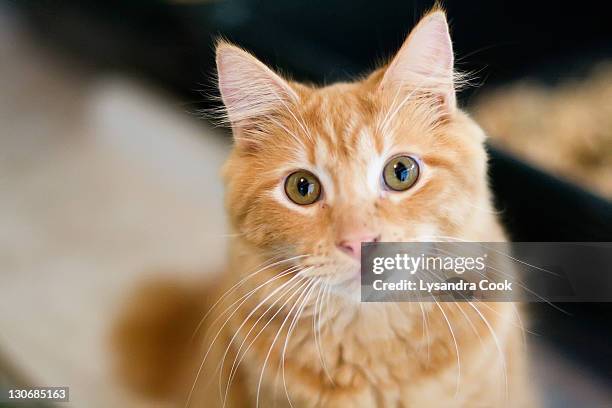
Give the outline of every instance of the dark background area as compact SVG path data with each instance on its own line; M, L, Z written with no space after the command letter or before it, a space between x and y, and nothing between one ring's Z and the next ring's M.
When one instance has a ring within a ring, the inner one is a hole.
M348 79L367 72L396 51L420 16L432 6L432 1L397 1L375 2L363 0L312 1L244 0L188 2L136 1L26 1L14 2L30 19L33 27L47 40L68 50L78 52L83 60L106 68L127 69L163 82L168 87L185 94L194 93L213 71L213 39L222 36L252 51L261 59L300 80L322 83ZM449 16L458 69L476 73L483 87L467 89L462 95L463 99L479 89L525 76L532 76L551 82L579 74L592 63L612 57L612 30L605 8L593 3L580 7L574 2L539 1L533 2L468 0L446 2L444 6Z
M210 107L211 99L202 95L215 91L212 82L214 40L220 35L254 52L259 58L300 80L322 83L349 79L366 72L395 52L420 15L432 5L430 1L229 1L177 3L155 1L139 2L113 1L99 2L67 0L13 2L42 41L98 69L128 71L170 90L195 110ZM612 58L612 27L604 4L543 1L537 2L472 0L446 2L459 70L476 73L475 86L461 93L460 102L469 107L470 98L476 93L518 78L531 77L552 83L580 75L595 62ZM491 178L497 202L513 241L612 241L612 203L526 165L519 160L492 149ZM560 305L567 314L544 304L532 304L533 330L570 356L586 364L608 380L612 380L612 307L608 304L573 304Z

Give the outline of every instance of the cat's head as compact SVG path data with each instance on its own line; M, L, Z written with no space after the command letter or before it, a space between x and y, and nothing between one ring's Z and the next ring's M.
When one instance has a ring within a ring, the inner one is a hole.
M239 240L252 249L268 256L292 257L311 274L328 276L337 284L358 280L360 243L372 241L433 241L446 237L478 240L479 217L488 216L489 202L486 178L486 155L483 147L484 133L456 105L457 77L453 69L453 52L445 14L438 10L426 15L413 30L392 61L362 80L323 87L314 87L285 80L245 51L224 42L217 44L217 59L219 87L235 140L233 151L224 171L227 187L227 202L230 219Z

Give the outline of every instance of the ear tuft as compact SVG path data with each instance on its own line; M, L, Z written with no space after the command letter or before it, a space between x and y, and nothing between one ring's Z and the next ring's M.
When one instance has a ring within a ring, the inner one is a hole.
M451 112L456 108L453 66L454 60L452 45L445 13L438 7L423 17L410 34L388 67L380 85L382 89L391 89L397 91L405 88L409 91L421 90L426 93L433 94L442 100L446 109Z
M298 101L299 97L287 82L257 59L247 52L224 41L220 41L217 45L216 52L216 59L218 78L218 85L228 118L234 130L235 136L247 127L254 121Z

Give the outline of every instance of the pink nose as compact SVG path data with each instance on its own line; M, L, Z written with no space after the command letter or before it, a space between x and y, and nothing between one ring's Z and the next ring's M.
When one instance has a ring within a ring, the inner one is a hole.
M336 246L343 252L357 260L361 260L361 243L376 242L380 241L380 235L368 234L361 234L359 235L351 236L341 241Z

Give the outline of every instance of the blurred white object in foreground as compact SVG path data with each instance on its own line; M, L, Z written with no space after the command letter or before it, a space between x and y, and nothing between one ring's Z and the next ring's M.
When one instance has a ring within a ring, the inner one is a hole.
M135 406L110 376L107 331L120 303L137 282L153 273L171 273L178 277L193 278L221 268L225 252L225 229L219 168L229 148L223 138L182 107L128 80L96 78L46 60L44 55L30 55L29 44L17 49L12 41L0 42L0 89L0 120L2 124L0 139L0 336L0 355L31 385L70 386L71 405L92 407Z

